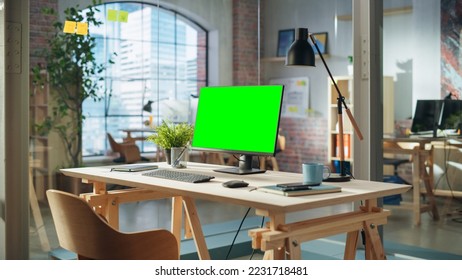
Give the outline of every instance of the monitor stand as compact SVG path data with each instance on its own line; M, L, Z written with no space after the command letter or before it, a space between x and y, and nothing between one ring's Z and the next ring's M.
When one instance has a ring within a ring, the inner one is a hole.
M233 167L220 169L216 169L213 171L218 172L227 173L239 175L244 175L253 174L264 173L267 171L265 170L258 169L256 168L252 168L252 156L250 155L241 155L239 159L239 166L237 167Z

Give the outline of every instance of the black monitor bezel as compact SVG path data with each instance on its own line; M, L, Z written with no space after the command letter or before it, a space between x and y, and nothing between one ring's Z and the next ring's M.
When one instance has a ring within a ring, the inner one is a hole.
M413 118L411 129L411 133L424 133L433 132L439 128L443 106L443 100L439 99L422 99L417 101L416 106ZM426 111L424 106L427 104L433 104L434 108L433 113L432 111L433 117L432 124L429 124L425 122L424 123L424 119L419 117ZM417 125L422 123L426 124L425 129L417 129Z
M459 100L445 99L443 104L443 108L441 118L440 128L444 130L453 130L455 131L461 128L462 120L462 100ZM454 108L453 104L457 104L459 115L459 122L457 127L447 127L448 113L454 111L453 108Z
M284 97L284 93L285 85L240 85L238 86L208 86L207 88L214 87L212 88L227 87L262 87L266 86L270 87L279 86L281 87L281 93L279 105L279 112L277 124L274 137L274 144L272 153L264 152L260 152L245 150L226 149L218 148L208 148L196 146L193 146L194 136L191 142L191 148L192 150L208 152L214 152L232 154L236 154L240 155L239 160L239 166L221 169L216 169L215 172L221 172L242 175L259 173L263 173L266 171L251 167L252 163L252 156L275 156L277 151L278 138L280 125L281 121L282 109ZM201 99L199 93L198 108L196 114L196 122L197 120L197 113L199 109Z

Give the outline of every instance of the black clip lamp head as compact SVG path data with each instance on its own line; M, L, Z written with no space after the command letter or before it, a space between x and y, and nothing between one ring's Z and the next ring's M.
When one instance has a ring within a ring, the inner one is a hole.
M143 107L143 111L145 111L151 113L152 111L152 105L153 101L149 100Z
M315 66L315 56L314 51L311 45L308 41L309 34L307 28L297 28L295 35L295 41L291 45L287 53L285 65L288 66Z

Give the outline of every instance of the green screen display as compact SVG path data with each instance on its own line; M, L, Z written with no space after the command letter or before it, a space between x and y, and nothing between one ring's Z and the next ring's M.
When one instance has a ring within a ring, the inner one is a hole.
M205 87L201 89L198 104L192 144L192 148L198 149L255 155L274 155L276 145L283 94L283 85L269 85L267 86L240 86L218 87Z

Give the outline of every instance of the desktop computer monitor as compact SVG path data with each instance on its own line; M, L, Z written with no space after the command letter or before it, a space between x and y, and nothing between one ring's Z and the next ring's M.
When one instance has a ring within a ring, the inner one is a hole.
M418 100L416 106L411 129L411 132L417 134L426 134L435 133L438 128L440 124L442 105L444 100Z
M457 132L461 127L462 123L462 100L453 100L445 99L443 105L442 114L440 128L447 131L452 130L453 132Z
M261 173L266 171L252 167L252 156L275 156L283 96L283 85L263 85L261 86L227 86L205 87L201 88L199 97L194 129L194 133L191 145L191 149L215 152L223 152L233 154L240 154L239 166L215 170L215 171L242 175L246 174Z

